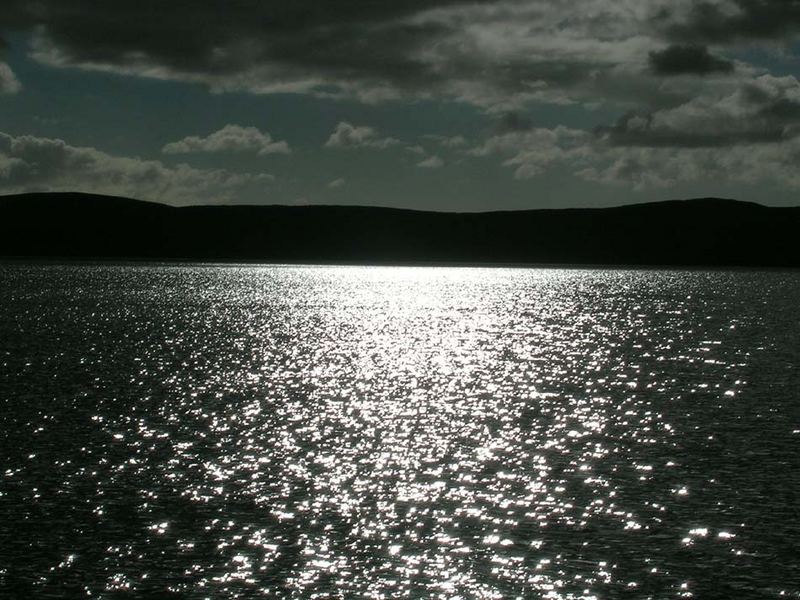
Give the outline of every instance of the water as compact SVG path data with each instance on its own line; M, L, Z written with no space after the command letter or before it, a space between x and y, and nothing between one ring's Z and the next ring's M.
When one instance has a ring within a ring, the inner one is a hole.
M204 266L33 266L0 264L0 597L183 598L800 598L800 554L800 374L800 273L766 272Z

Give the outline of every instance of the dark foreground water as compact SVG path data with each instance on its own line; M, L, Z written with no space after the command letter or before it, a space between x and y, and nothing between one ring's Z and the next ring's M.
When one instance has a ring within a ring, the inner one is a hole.
M800 273L765 272L193 266L0 266L0 598L189 598L800 598Z

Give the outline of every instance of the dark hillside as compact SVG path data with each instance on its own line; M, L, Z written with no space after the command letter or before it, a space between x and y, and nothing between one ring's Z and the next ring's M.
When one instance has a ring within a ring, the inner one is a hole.
M527 263L623 265L748 266L800 267L800 208L773 208L751 203L717 199L674 201L600 209L539 210L481 213L439 213L365 207L323 206L200 206L179 208L121 198L71 193L0 196L0 256L90 259L246 260L271 262L374 263L456 262L463 263Z

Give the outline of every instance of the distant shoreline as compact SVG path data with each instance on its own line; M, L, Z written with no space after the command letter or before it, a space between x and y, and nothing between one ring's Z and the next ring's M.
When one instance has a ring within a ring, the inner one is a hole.
M639 269L800 268L800 207L769 207L753 203L713 198L584 209L552 209L474 213L442 213L371 207L327 206L212 206L176 207L122 198L73 193L47 193L0 196L0 260L7 262L162 263L300 265L556 268L595 269L602 268Z
M160 259L113 258L33 257L0 256L0 265L43 266L95 266L99 267L120 266L143 267L149 266L160 267L234 267L295 268L299 267L386 268L431 268L500 269L562 270L668 271L711 272L727 271L736 272L761 271L780 272L793 272L800 271L800 266L747 266L725 265L675 265L613 264L521 263L466 263L448 262L432 263L428 262L408 263L328 262L272 262L253 260L230 261L226 260L208 260L200 261L192 259L181 260L176 258Z

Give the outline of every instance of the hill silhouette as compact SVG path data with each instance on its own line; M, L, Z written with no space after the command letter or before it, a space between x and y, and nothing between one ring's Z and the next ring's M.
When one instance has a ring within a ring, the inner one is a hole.
M73 259L239 261L386 264L431 263L550 264L800 267L800 208L775 208L747 202L712 198L631 205L614 208L512 211L477 213L442 213L371 207L325 206L206 206L174 207L124 198L75 193L35 193L0 197L0 256Z

